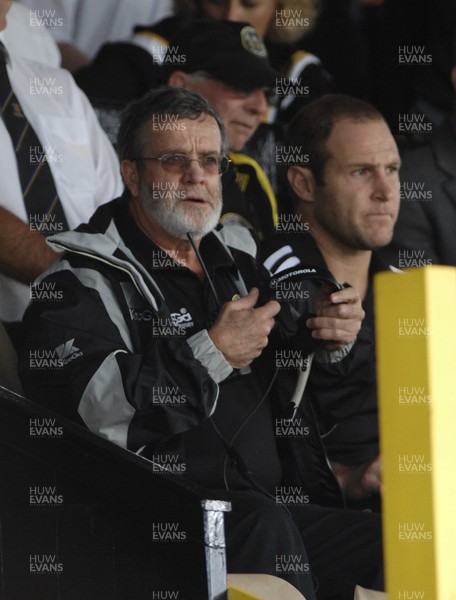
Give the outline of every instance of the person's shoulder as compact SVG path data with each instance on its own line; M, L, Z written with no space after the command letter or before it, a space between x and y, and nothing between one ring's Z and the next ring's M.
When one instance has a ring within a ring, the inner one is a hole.
M451 124L447 127L439 127L430 138L424 143L406 148L401 151L401 174L402 178L411 175L416 176L428 175L434 172L436 176L443 171L454 178L456 171L456 134L454 133Z
M226 246L231 250L238 250L255 258L257 254L257 244L249 228L239 223L228 223L212 233Z
M76 84L72 75L68 70L56 65L51 64L40 61L39 58L35 58L16 52L14 47L10 50L9 44L7 50L10 54L11 64L18 67L24 73L29 73L32 78L30 84L41 82L46 86L53 84L63 86L61 85L70 86L76 88L80 91ZM41 94L36 95L58 95L54 89L52 93L41 90ZM34 95L32 90L30 95ZM30 87L33 91L33 86Z
M240 183L247 195L257 197L257 201L262 201L270 208L272 215L272 221L275 227L278 222L278 205L275 193L271 183L266 173L255 159L245 154L236 152L230 152L229 157L235 167L236 172L236 180ZM242 178L246 179L245 183L242 183Z
M252 167L255 171L260 172L260 171L264 173L264 171L256 160L250 156L241 152L230 152L229 157L232 162L236 167L237 169L241 169L244 167Z
M142 24L134 26L133 35L155 36L160 39L162 39L167 45L171 37L185 27L186 22L182 18L175 16L171 16L147 25Z
M289 60L288 69L288 73L290 77L296 73L302 73L305 69L307 67L311 65L321 65L321 59L314 54L303 49L296 49L291 55Z
M275 196L270 182L265 171L255 159L243 153L237 152L230 152L229 157L233 164L237 173L245 173L257 180L260 185L267 194L275 199Z
M377 273L388 271L400 274L404 274L404 271L398 268L389 262L387 254L382 252L382 248L375 250L372 253L369 269L369 272L371 277Z
M43 63L25 56L17 55L14 51L10 53L11 70L9 74L12 87L25 113L30 120L34 114L48 115L48 120L43 122L47 127L52 121L55 128L57 125L57 119L62 117L75 119L79 117L86 119L92 111L92 107L84 93L77 85L71 73L66 69ZM37 124L33 121L32 125L36 128Z

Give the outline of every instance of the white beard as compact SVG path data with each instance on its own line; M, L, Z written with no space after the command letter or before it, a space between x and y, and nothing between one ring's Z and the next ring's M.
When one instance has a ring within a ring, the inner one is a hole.
M187 233L191 233L194 239L200 239L206 235L216 227L220 218L222 207L221 196L217 200L218 206L213 208L209 215L207 213L208 209L206 204L201 209L197 206L184 206L179 198L177 193L171 190L167 198L162 198L158 199L154 196L154 192L147 183L141 180L140 185L140 201L144 211L158 223L162 229L177 239L187 239Z

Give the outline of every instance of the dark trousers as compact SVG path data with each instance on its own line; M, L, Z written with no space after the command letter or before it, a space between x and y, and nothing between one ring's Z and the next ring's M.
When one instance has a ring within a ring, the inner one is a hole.
M381 520L379 515L367 512L327 508L314 505L284 506L256 491L228 491L220 495L232 503L232 511L225 514L228 573L263 573L281 577L293 585L309 600L353 600L355 585L378 590L384 590L383 572Z

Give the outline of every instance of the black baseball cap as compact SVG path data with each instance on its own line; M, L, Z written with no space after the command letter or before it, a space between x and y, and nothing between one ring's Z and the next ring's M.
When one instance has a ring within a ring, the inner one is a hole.
M280 78L280 73L273 69L269 63L267 50L263 40L254 27L245 22L237 22L222 20L201 19L194 21L180 30L170 37L168 49L162 66L166 79L176 70L192 73L199 71L204 71L217 80L221 81L234 88L249 91L259 88L276 87L276 78Z

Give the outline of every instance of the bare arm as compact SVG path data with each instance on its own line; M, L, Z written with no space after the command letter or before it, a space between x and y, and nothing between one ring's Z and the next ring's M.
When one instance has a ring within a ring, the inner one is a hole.
M28 225L4 208L0 207L0 271L12 278L27 284L31 282L52 264L60 255L47 246L44 236L30 229Z
M62 67L68 70L73 73L80 68L88 65L90 61L89 57L72 44L64 42L60 42L58 45L60 50L62 59L61 61Z

